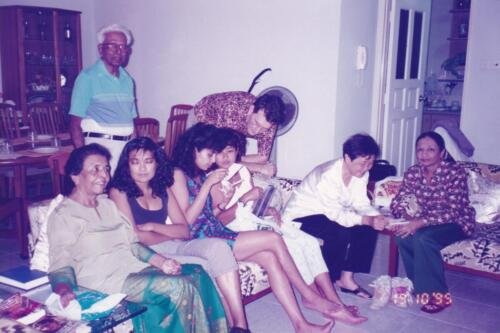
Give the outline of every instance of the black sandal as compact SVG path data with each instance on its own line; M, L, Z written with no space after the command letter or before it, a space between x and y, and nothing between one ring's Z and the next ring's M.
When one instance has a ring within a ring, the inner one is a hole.
M356 289L352 290L346 288L340 287L341 292L353 294L361 298L366 299L370 299L373 297L371 293L370 293L362 287L358 286ZM365 295L367 296L362 296Z

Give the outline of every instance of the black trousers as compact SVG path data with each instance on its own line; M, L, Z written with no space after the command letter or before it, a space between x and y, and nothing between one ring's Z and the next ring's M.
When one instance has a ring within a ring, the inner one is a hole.
M369 273L374 252L378 233L370 226L361 226L345 227L329 219L324 214L313 215L295 219L295 221L302 223L301 230L311 235L323 240L322 253L327 266L329 270L330 277L333 283L339 279L342 271Z

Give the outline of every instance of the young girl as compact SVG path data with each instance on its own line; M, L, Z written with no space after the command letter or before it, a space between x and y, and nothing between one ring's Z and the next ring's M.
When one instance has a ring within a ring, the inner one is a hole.
M174 172L174 183L171 188L190 226L192 238L223 238L233 249L236 260L248 260L256 262L265 268L269 275L271 287L280 302L291 319L296 332L329 332L333 324L333 320L322 326L314 325L306 321L299 308L293 293L292 284L302 294L305 306L318 311L333 319L334 315L342 307L323 298L303 281L280 235L273 232L262 231L234 232L224 226L213 213L210 192L212 186L220 182L226 175L226 170L220 169L214 171L207 175L205 173L211 167L215 160L213 138L217 129L211 125L200 123L187 130L181 137L174 150L174 162L177 168Z
M188 240L190 236L184 216L168 187L173 183L172 168L168 162L164 150L147 137L141 137L132 140L126 144L118 162L118 166L111 184L110 197L116 204L121 212L134 224L139 240L149 246L157 252L184 262L197 263L202 259L214 278L223 296L223 301L229 323L232 328L231 332L248 332L246 320L241 298L240 283L237 264L230 248L223 240L213 238ZM168 215L173 224L165 224Z
M222 223L233 229L234 223L242 225L243 229L239 229L238 225L234 226L235 230L256 230L257 223L266 223L251 213L252 203L249 199L256 197L252 192L260 192L253 185L248 169L236 162L245 150L245 138L237 132L228 128L222 128L217 130L214 141L217 153L215 159L217 167L228 170L236 170L227 175L226 180L213 186L211 190L213 211ZM268 210L278 224L276 231L280 232L291 255L302 277L311 288L323 294L329 300L335 303L342 304L331 282L317 239L301 231L297 228L287 223L281 224L279 213L273 208L269 206ZM335 313L334 317L341 321L354 324L366 321L366 317L357 316L357 309L351 306L346 309ZM253 225L248 226L249 220L254 221Z

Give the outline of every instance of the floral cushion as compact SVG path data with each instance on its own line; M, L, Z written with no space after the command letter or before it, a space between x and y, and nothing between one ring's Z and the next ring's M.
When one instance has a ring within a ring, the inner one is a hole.
M35 203L29 206L28 210L28 214L30 221L31 232L28 236L28 240L30 257L30 265L31 269L35 269L43 271L48 271L49 263L49 248L47 230L48 217L59 203L63 200L63 196L60 194L54 198Z
M270 287L267 272L259 265L252 262L248 262L242 261L238 263L239 265L239 269L241 285L241 292L244 297L254 295Z
M444 261L449 264L466 267L477 270L499 274L500 278L500 221L493 224L478 224L475 234L472 238L452 244L441 251Z

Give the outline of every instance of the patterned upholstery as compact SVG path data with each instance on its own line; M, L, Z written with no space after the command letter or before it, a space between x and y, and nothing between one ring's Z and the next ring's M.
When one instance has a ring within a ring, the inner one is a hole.
M444 261L458 269L463 268L475 271L491 273L495 279L500 279L500 210L497 216L491 224L477 223L475 233L471 238L452 244L441 251ZM375 196L374 200L376 205L386 206L390 199L396 195L399 187L397 183L402 181L394 176L377 183L375 187ZM500 184L500 166L491 165L473 162L457 162L462 165L469 171L473 171L493 183Z

